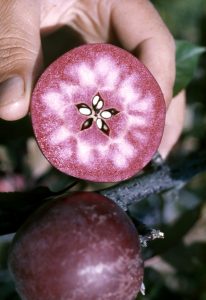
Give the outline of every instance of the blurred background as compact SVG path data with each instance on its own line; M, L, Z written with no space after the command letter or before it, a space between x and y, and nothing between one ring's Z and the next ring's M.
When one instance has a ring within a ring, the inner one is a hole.
M194 178L190 183L179 192L175 190L159 196L156 195L142 201L131 208L134 216L153 228L161 229L165 234L165 239L149 243L147 248L143 249L143 255L145 259L145 276L146 296L139 295L137 299L154 300L166 299L185 300L206 300L206 178L206 174L202 173ZM8 123L0 120L0 192L9 191L22 191L42 184L47 186L54 191L63 188L73 180L50 167L36 147L29 119L25 118L17 122ZM187 109L184 130L179 141L168 158L171 162L180 160L184 155L206 149L206 54L202 54L192 81L187 88ZM206 0L174 0L170 1L160 0L152 0L165 22L176 39L189 41L197 45L206 47ZM7 255L12 235L5 235L0 237L0 300L19 300L7 269Z
M154 300L166 299L185 300L206 300L206 186L206 174L204 173L197 176L183 189L178 194L174 191L160 196L154 196L141 202L136 211L136 215L140 217L146 224L156 228L161 228L165 235L165 240L151 242L143 252L146 260L145 280L146 292L146 296L141 296L137 299ZM170 155L169 160L171 161L181 159L182 156L193 152L198 152L206 149L206 55L202 54L199 60L198 67L195 72L193 79L187 88L187 109L184 130L179 141ZM206 46L206 0L174 0L170 1L158 0L152 1L157 8L165 22L176 39L181 40L186 40L201 46Z

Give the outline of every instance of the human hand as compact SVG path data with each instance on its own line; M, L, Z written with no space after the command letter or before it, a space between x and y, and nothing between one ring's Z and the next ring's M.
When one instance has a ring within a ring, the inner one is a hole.
M44 34L51 33L64 25L71 27L80 34L85 43L106 42L117 44L136 55L148 68L154 76L159 84L163 92L168 110L165 131L159 150L164 157L166 156L177 139L181 131L184 108L184 98L181 93L178 97L182 100L173 101L170 106L175 76L175 47L173 39L171 35L156 11L149 1L145 0L113 0L109 1L101 0L72 0L68 1L64 0L39 0L35 1L23 0L2 0L0 6L0 118L7 120L16 120L24 116L28 113L32 89L37 78L43 69L43 64L40 33Z

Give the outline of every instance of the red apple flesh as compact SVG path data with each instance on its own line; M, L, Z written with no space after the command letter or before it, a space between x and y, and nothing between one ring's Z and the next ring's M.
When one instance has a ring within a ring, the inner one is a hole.
M78 192L66 197L60 198L48 204L36 212L22 228L15 238L9 257L9 267L15 281L17 290L24 300L133 300L140 290L143 278L143 265L141 257L139 240L137 232L133 224L124 211L109 199L97 194L88 192Z
M159 86L154 78L144 65L135 57L125 50L109 44L88 44L73 49L58 59L48 67L39 80L33 92L31 108L32 121L35 135L42 152L52 165L66 174L79 178L96 182L115 182L127 179L139 172L151 159L159 146L163 132L165 119L165 102Z

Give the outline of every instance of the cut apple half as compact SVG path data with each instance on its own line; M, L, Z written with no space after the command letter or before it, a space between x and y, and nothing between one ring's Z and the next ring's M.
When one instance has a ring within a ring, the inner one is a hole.
M59 58L48 67L39 79L32 95L31 112L33 128L38 143L43 153L50 163L59 170L71 176L96 182L118 182L129 178L136 174L149 162L159 146L163 132L165 120L165 102L160 88L153 76L139 60L127 51L113 45L101 44L88 44L73 49Z

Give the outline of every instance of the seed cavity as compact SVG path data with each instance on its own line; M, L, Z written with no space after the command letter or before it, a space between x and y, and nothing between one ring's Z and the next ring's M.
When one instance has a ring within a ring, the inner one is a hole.
M90 115L92 113L90 109L88 108L80 108L79 110L81 114L89 116L87 115Z
M103 119L108 119L115 115L119 113L119 111L115 110L117 109L112 108L104 111L103 111L100 113L101 117L105 118Z
M109 127L105 121L105 119L109 119L119 113L119 111L114 108L111 108L106 110L100 111L103 109L104 105L104 101L100 94L98 92L92 99L92 108L91 108L85 103L80 103L76 105L77 109L78 109L79 113L85 116L91 116L90 118L86 119L83 123L81 127L81 131L89 128L92 126L93 122L96 122L97 128L102 131L102 132L108 136L109 136L110 132L110 128Z
M93 118L90 118L86 120L82 125L81 130L83 130L87 129L91 127L93 122Z
M94 96L92 103L94 107L95 106L96 106L100 98L99 95L98 95Z
M101 100L99 100L96 106L96 110L97 108L98 110L102 109L102 108L104 104L105 103Z
M103 126L103 122L102 119L98 118L97 117L96 124L97 122L97 127L101 130Z
M100 113L101 117L102 117L106 119L108 119L112 117L112 116L111 112L107 111L103 111L102 113L101 111L101 115Z
M103 107L104 106L104 102L102 98L98 92L97 96L96 94L92 100L92 105L93 109L97 115Z
M110 129L104 120L102 120L103 125L101 129L102 132L108 136L109 136L110 132Z
M84 103L79 103L81 104L77 104L76 106L81 114L84 115L86 115L87 116L92 114L92 111L88 105Z

